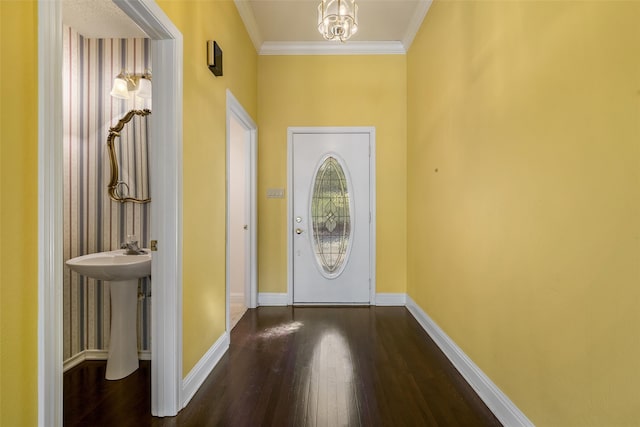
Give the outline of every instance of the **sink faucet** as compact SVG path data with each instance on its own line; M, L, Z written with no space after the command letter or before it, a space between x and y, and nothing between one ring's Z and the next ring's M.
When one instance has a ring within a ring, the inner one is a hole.
M145 254L146 252L138 246L138 240L133 235L129 235L126 242L121 245L121 249L126 249L125 255L138 255Z

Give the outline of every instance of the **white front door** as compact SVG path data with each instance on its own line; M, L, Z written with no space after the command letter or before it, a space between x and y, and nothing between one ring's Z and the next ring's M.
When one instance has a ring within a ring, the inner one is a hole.
M291 191L292 203L291 216L293 283L293 303L352 303L365 304L370 302L371 241L370 172L371 133L367 132L339 133L306 133L300 129L290 133L292 172Z

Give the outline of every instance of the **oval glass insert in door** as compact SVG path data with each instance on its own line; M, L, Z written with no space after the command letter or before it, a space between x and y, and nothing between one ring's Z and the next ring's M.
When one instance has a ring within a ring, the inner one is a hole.
M351 202L347 177L341 164L335 157L329 156L321 164L317 170L313 182L313 192L311 198L311 218L313 234L313 246L316 260L324 276L330 278L339 276L347 262L352 238L352 215Z

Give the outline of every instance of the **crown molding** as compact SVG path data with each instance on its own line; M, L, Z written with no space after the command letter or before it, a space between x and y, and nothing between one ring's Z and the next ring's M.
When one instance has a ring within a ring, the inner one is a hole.
M243 22L246 30L258 53L263 43L263 40L258 28L259 28L252 9L248 1L244 0L234 0L234 3Z
M432 3L432 0L420 1L412 18L409 24L407 30L403 39L402 44L407 53L417 33L421 27L425 17Z
M259 50L259 55L389 55L393 54L404 55L406 51L402 43L398 41L362 42L352 41L354 42L340 43L324 41L320 42L263 42Z

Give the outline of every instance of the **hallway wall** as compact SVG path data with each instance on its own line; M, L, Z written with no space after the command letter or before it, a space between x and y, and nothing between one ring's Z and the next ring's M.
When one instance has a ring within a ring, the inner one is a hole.
M37 3L33 1L0 2L0 236L0 426L32 426L37 424L38 348L37 336L38 306L38 171L37 32Z
M638 337L640 288L640 6L638 2L434 2L408 56L408 293L537 426L636 426L639 420L640 344Z
M183 141L183 376L187 375L194 366L225 331L225 302L226 164L226 88L230 90L255 122L257 115L257 55L233 2L229 1L196 2L162 0L157 3L182 33L184 46ZM216 40L223 51L224 76L216 77L207 68L206 40Z
M258 146L258 226L259 292L274 292L285 293L287 289L287 198L287 128L291 126L374 126L376 131L377 227L377 292L402 293L406 292L406 83L406 55L373 55L367 56L259 56L258 92L259 141ZM266 199L267 188L285 188L285 199Z

